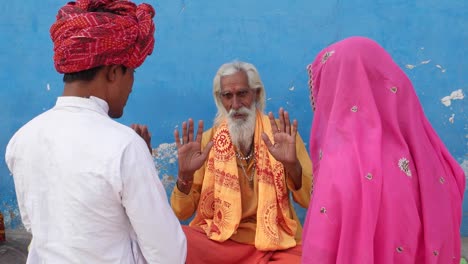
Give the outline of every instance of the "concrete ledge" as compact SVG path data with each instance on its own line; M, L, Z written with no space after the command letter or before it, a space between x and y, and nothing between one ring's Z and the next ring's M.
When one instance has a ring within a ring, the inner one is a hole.
M31 239L31 235L23 229L17 230L6 230L6 242L0 242L0 263L17 264L22 264L26 263L27 257L27 248Z
M462 237L462 250L461 254L463 258L468 259L468 237Z

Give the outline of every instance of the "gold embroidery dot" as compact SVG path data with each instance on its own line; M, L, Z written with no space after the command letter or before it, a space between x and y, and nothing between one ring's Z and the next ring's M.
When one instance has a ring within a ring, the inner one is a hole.
M373 179L373 175L370 173L369 173L365 176L368 180L372 180Z
M438 256L439 254L440 253L436 250L433 251L434 256Z
M445 183L445 179L442 177L441 176L439 180L441 184L444 184Z
M320 210L321 213L324 214L327 212L326 208L324 207L323 206Z
M401 171L402 171L409 177L413 176L412 175L409 167L409 161L405 158L401 158L398 163L398 165Z
M357 112L358 111L358 107L357 106L353 106L351 109L352 112Z
M327 51L323 56L321 62L322 64L326 64L324 63L333 55L335 51L331 50L333 51Z
M398 253L402 253L404 249L402 248L404 247L399 246L401 247L397 247L396 250Z
M396 89L398 88L394 86L390 88L391 92L396 93L398 89Z

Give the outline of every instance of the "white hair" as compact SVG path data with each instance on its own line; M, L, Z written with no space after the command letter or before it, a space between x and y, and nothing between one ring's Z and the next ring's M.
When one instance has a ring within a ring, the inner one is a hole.
M243 71L247 75L249 87L254 90L259 90L257 95L255 104L256 108L261 112L263 112L265 107L265 93L264 86L261 80L258 72L254 65L245 62L239 61L234 61L229 63L223 64L218 70L214 78L213 83L213 93L215 101L218 111L215 118L215 124L219 124L219 123L227 114L227 112L223 105L221 101L221 77L225 76L229 76L241 71Z

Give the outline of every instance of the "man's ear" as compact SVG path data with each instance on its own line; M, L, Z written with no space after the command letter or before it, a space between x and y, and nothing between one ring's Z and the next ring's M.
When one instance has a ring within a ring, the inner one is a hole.
M105 66L105 69L104 69L107 81L112 82L114 82L118 77L118 73L121 66L117 65L111 65L109 66Z
M258 89L255 89L255 101L257 104L258 106L259 104L259 102L261 93L261 89L260 88L256 88Z

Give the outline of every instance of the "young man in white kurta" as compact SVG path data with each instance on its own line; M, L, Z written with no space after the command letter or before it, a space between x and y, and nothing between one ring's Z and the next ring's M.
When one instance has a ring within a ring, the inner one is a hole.
M33 239L30 248L30 263L37 263L33 261L35 255L40 256L41 263L146 263L145 258L148 263L183 263L185 259L185 238L178 221L168 203L165 191L159 179L151 156L143 139L130 128L113 121L107 114L108 104L99 98L59 97L55 107L32 120L15 134L8 145L6 153L6 161L14 177L18 201L24 225L27 229L32 231Z
M153 50L155 26L153 20L155 12L152 6L147 4L135 5L129 1L113 0L78 0L68 3L60 9L50 30L54 48L54 62L57 72L63 73L64 87L63 93L53 108L30 121L15 134L7 146L6 162L14 178L19 207L24 226L33 234L27 264L66 264L70 263L85 264L137 264L149 263L176 264L186 262L186 239L179 223L168 203L165 191L158 177L152 157L149 151L151 137L145 126L132 126L134 130L111 119L121 117L133 86L135 68L139 67Z

